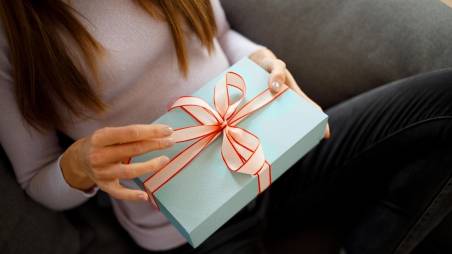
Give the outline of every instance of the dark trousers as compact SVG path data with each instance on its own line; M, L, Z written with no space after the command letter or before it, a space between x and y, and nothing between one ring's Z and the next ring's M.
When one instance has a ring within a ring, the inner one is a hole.
M452 174L452 70L441 70L404 79L372 90L340 104L326 111L329 116L332 138L323 141L275 182L253 205L247 207L204 243L195 250L186 245L168 252L173 253L298 253L303 250L303 240L296 237L311 228L324 228L338 239L347 252L363 254L408 253L452 210L451 179Z

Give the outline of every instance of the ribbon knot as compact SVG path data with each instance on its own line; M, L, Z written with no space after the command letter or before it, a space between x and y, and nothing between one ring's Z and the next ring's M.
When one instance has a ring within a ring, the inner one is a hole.
M220 128L223 129L228 125L228 124L227 120L225 120L221 123Z
M258 180L258 193L266 189L271 183L271 167L265 158L259 138L247 130L237 126L237 124L251 114L274 100L288 89L285 85L278 93L272 93L268 88L263 91L239 108L246 95L246 86L242 77L234 72L227 72L215 87L213 101L215 110L201 98L190 96L184 96L177 99L169 110L179 108L191 116L199 125L178 128L174 130L172 137L176 143L191 141L195 141L177 154L160 170L144 182L145 188L149 194L151 202L158 207L154 197L154 193L186 166L205 148L223 133L221 149L221 156L225 164L230 171L257 176ZM229 89L237 89L239 93L239 99L233 100Z

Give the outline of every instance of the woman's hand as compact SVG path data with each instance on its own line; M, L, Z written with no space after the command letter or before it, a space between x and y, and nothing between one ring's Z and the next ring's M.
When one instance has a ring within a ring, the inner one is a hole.
M310 102L316 107L322 110L320 106L308 97L300 88L289 71L287 70L286 65L283 61L277 58L270 49L263 48L252 53L249 57L250 59L262 67L270 73L269 86L270 90L274 92L280 91L282 85L286 85L294 91L299 95L305 98ZM325 129L324 137L328 139L331 135L328 123Z
M123 187L118 180L123 179L131 179L147 173L154 173L164 166L169 160L167 156L162 156L140 163L126 164L122 163L131 157L139 155L155 150L167 148L173 145L171 137L172 129L166 125L154 124L149 125L132 125L121 127L109 127L98 130L88 137L78 140L66 150L61 159L61 166L65 180L73 187L82 190L88 190L97 185L101 189L114 198L128 200L148 200L148 196L146 192L139 190L134 190Z

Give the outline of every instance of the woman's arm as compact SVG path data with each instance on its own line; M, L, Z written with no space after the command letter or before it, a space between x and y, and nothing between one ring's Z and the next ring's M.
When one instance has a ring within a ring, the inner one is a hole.
M18 182L31 198L49 208L55 210L62 210L74 207L82 203L95 194L96 186L110 194L113 198L132 200L147 200L148 196L145 191L128 189L122 186L118 180L123 179L130 179L145 174L154 172L166 164L169 159L163 156L141 163L123 164L124 160L153 150L167 148L173 144L171 138L172 130L168 126L155 124L145 125L132 125L121 127L102 128L84 138L79 139L65 151L60 148L55 131L40 132L33 128L23 119L15 99L13 79L11 75L10 64L6 56L7 49L0 33L0 107L2 111L0 115L0 143L11 162Z
M223 9L219 0L213 0L211 1L214 13L218 31L217 36L218 41L221 47L225 53L228 59L230 64L232 64L258 50L264 48L264 47L253 42L239 33L232 29L231 29L227 20Z
M18 182L31 198L49 208L56 210L61 210L70 208L79 205L96 193L86 193L73 188L66 183L60 170L58 158L62 152L59 146L55 132L49 131L45 133L39 133L27 124L21 116L14 98L13 89L11 78L5 71L5 59L3 54L0 58L1 65L0 76L0 107L2 111L0 115L0 144L5 151L13 167Z
M15 98L11 65L7 56L8 48L5 38L0 32L0 107L1 111L0 118L0 142L1 146L5 151L13 167L17 180L20 185L27 193L31 197L36 201L51 209L60 210L67 209L79 205L96 193L88 193L75 189L68 185L64 179L59 166L59 157L62 153L55 131L48 131L44 133L40 133L27 124L20 114Z

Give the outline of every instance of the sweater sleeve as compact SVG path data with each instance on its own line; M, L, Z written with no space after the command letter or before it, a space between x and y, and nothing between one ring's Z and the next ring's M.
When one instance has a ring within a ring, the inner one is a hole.
M231 28L227 20L223 9L219 0L212 0L211 2L214 13L217 26L218 32L217 38L230 63L232 64L244 57L246 57L257 50L264 47L264 46L255 43Z
M56 131L48 131L41 133L26 123L19 110L14 93L14 86L12 76L12 69L8 55L9 50L2 30L0 25L0 107L1 111L0 118L0 143L7 155L13 167L17 180L20 185L32 199L51 209L58 210L62 210L74 207L82 203L95 194L95 191L88 193L75 189L68 185L63 177L62 172L59 166L59 158L62 152L57 139Z

